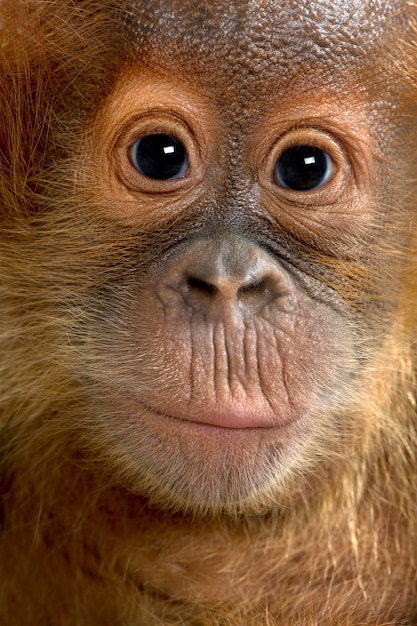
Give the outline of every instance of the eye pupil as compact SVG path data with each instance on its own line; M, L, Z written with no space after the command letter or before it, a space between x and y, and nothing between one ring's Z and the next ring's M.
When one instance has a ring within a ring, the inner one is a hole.
M169 135L163 134L151 134L138 139L133 145L131 151L131 161L134 167L143 175L149 178L157 180L164 180L175 179L184 177L188 167L188 158L184 145L177 139Z
M328 154L321 149L314 146L304 145L289 147L282 153L277 162L275 168L275 177L277 181L282 187L298 191L310 191L321 187L326 184L331 177L332 173L332 162Z

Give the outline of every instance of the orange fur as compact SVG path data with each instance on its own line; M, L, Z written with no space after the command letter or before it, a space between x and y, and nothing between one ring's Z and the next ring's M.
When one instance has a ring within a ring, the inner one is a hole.
M377 331L379 343L353 393L348 394L337 423L323 429L320 443L303 457L279 497L268 507L268 493L245 515L238 510L202 516L199 511L159 507L158 499L135 495L128 467L121 470L98 452L110 444L98 426L95 438L90 427L98 417L78 363L73 327L104 305L89 292L118 277L118 261L137 241L146 246L147 228L124 228L125 240L109 235L118 224L91 209L103 182L90 183L90 147L102 126L101 105L114 92L120 69L129 63L129 50L124 50L123 31L115 16L116 1L0 0L0 470L2 493L0 549L0 623L12 626L157 626L210 626L394 626L417 623L417 497L417 437L415 328L417 323L415 181L409 177L401 183L405 196L392 201L393 218L385 222L398 237L392 245L377 228L375 251L378 266L369 278L357 261L328 260L330 285L343 292L344 276L352 272L352 292L345 295L355 303L380 273L394 284L390 266L398 261L403 276L400 287L392 290L393 322ZM398 42L402 54L386 60L394 69L404 97L398 123L410 118L417 89L414 41ZM169 219L154 218L162 239ZM395 166L382 182L389 189L391 172L402 174ZM339 434L329 445L324 440L333 430ZM409 5L408 33L415 9ZM93 367L111 367L104 359ZM310 456L320 457L320 464L310 462ZM325 253L317 247L317 255L322 261Z

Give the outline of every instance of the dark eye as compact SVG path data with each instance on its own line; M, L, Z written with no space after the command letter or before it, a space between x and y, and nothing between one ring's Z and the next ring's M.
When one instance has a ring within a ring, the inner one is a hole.
M132 146L130 155L133 166L143 175L149 178L159 180L165 180L181 178L185 176L188 166L188 160L187 153L183 144L177 139L171 136L163 134L151 134L138 139Z
M297 191L310 191L324 186L332 177L334 170L333 163L329 155L324 151L318 147L306 145L298 145L286 149L281 155L277 161L274 174L277 181L282 187Z

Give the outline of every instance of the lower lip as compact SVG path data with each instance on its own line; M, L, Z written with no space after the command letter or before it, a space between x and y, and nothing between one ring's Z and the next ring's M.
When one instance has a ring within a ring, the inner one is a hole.
M196 417L174 415L161 412L145 405L141 405L145 410L156 417L166 419L196 427L229 430L269 429L284 426L286 422L279 420L273 420L271 416L255 415L236 411L208 412L207 410L199 411L195 411Z
M236 419L236 413L231 420L229 414L226 426L225 421L206 416L202 420L200 416L196 419L181 418L159 412L142 405L139 411L136 404L136 414L149 433L154 432L169 444L172 438L181 440L182 445L201 446L207 446L208 451L212 445L220 455L226 449L253 451L253 445L258 451L260 446L273 442L275 446L282 446L291 441L295 433L301 426L296 422L287 422L270 423L260 426L256 421L250 422L246 419L242 427L240 419ZM211 454L217 454L213 450Z

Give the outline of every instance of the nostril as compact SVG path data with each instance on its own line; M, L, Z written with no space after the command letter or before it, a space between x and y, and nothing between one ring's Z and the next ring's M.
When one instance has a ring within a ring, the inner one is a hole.
M211 295L217 293L217 288L215 285L193 276L189 276L186 282L189 289L194 290L192 291L198 292L204 295Z
M234 315L241 319L249 319L261 314L269 315L272 305L283 307L292 291L291 278L279 259L275 258L261 247L243 238L219 236L217 238L197 239L186 244L169 258L167 264L158 266L154 287L163 306L172 311L186 311L187 315L196 313L215 319L231 319Z
M273 291L267 280L261 279L245 285L242 285L237 292L237 297L242 304L250 306L261 304L265 304L274 298Z
M247 309L248 313L263 307L273 300L276 295L271 279L267 276L258 279L254 278L246 281L243 277L227 276L223 276L219 274L215 276L212 280L206 280L195 275L191 275L185 276L183 296L188 304L194 307L207 309L216 306L223 306L222 302L234 302L234 306L238 306L242 310Z
M247 284L240 287L238 291L238 295L239 297L244 296L248 294L259 293L263 293L265 290L265 285L263 280L259 280L252 283Z
M215 240L198 239L188 244L169 260L167 270L156 277L156 288L163 304L184 307L188 312L195 312L217 316L235 314L247 317L259 314L264 307L270 307L271 303L279 299L281 304L283 299L288 293L290 281L280 262L260 247L246 240L220 238Z
M206 312L211 309L219 294L219 290L217 286L211 282L205 280L194 275L190 275L185 277L181 291L186 304L196 310L202 311Z

